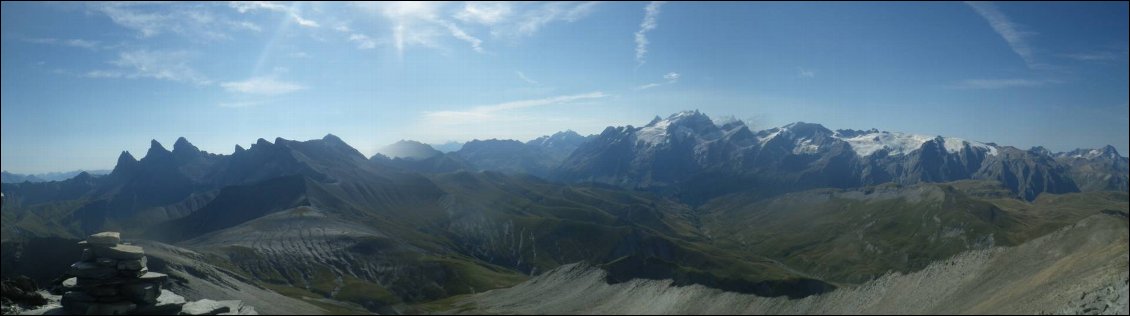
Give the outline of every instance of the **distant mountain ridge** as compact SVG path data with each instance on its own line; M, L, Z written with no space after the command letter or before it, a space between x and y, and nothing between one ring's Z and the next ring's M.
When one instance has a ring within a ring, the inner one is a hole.
M715 120L698 111L682 111L663 118L658 116L643 127L623 126L606 128L602 133L585 137L570 131L540 137L523 143L515 140L475 140L465 143L460 150L413 161L372 157L372 161L393 168L426 173L452 172L459 170L488 170L516 174L529 174L564 183L595 182L658 192L695 203L726 194L751 188L762 188L767 195L817 188L850 188L892 182L902 184L980 179L1000 181L1021 199L1032 200L1042 193L1062 193L1086 191L1128 191L1128 161L1111 146L1054 153L1040 147L1024 150L1013 147L949 137L871 130L831 130L819 124L800 122L754 132L740 120L729 118Z
M102 176L110 173L110 170L74 170L76 171L60 172L53 172L37 174L18 174L10 173L6 171L0 172L0 182L5 183L39 182L61 181L73 178L84 172L88 173L95 176Z
M432 146L418 142L409 140L402 140L384 147L378 150L378 154L386 156L390 158L396 158L412 160L422 160L443 154L443 152L436 150Z
M1019 197L1030 200L1042 193L1062 193L1084 191L1128 191L1127 159L1111 146L1054 153L1042 147L1035 147L1028 150L949 137L871 130L830 130L819 124L800 122L754 132L742 121L731 118L715 120L698 111L682 111L663 118L657 116L645 126L608 127L602 133L585 137L571 131L564 131L523 142L512 140L474 140L461 144L458 150L446 153L420 142L405 140L384 147L368 160L377 167L428 173L489 170L515 174L528 174L563 182L597 182L667 193L691 201L701 201L730 192L755 187L767 187L770 194L824 187L847 188L891 182L905 184L973 179L988 179L1002 182ZM178 138L170 152L154 140L145 156L150 162L142 163L124 152L113 172L131 172L143 165L176 163L186 177L196 180L215 175L202 174L222 155L206 154L183 138ZM4 183L51 181L40 175L23 176L4 172ZM232 156L245 155L245 148L237 146ZM252 148L272 145L261 138ZM77 172L55 173L56 177L76 176Z
M901 184L979 179L997 180L1003 183L1019 197L1030 200L1042 193L1061 193L1102 190L1126 191L1127 159L1109 147L1099 150L1085 150L1056 154L939 136L929 136L874 130L830 130L818 124L799 122L776 128L754 132L740 121L729 121L717 126L708 116L697 111L683 111L662 119L657 119L642 127L609 127L596 138L581 145L560 167L554 176L565 181L594 181L630 187L664 191L693 200L702 201L740 187L756 187L783 192L823 187L846 188L893 182ZM724 188L713 189L720 182Z
M475 171L486 170L515 174L528 174L550 179L555 169L564 160L579 146L588 139L570 130L550 135L542 136L526 142L495 139L481 140L477 139L461 144L459 149L448 153L436 153L420 159L406 159L377 154L370 158L373 162L389 167L417 172L434 173L451 172L461 170Z

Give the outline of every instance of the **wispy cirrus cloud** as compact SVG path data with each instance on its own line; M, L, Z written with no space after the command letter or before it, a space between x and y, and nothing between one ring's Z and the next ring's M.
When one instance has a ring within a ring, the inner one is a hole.
M475 120L488 119L498 116L503 112L528 108L551 105L567 103L575 101L604 98L608 95L598 91L582 94L559 96L539 99L523 100L507 102L491 105L478 106L466 111L444 111L424 112L424 117L426 122L437 124L467 123Z
M987 21L994 31L1003 38L1015 53L1020 56L1028 67L1033 69L1046 67L1047 65L1041 63L1037 60L1035 52L1029 43L1029 39L1038 34L1037 33L1025 30L1023 26L1015 23L998 9L996 5L990 2L985 2L967 1L966 4Z
M437 21L437 22L447 28L450 32L452 36L456 38L464 41L470 44L475 51L480 53L484 52L481 46L482 40L468 34L462 29L455 24L448 21L442 20Z
M539 136L543 133L551 133L554 125L561 126L568 122L569 118L540 115L527 110L565 104L578 104L610 97L601 91L587 93L557 96L538 99L520 100L488 105L477 106L465 111L437 111L423 112L416 129L424 141L439 141L468 138L468 131L474 131L473 137L492 137L513 139L517 138Z
M233 1L228 3L230 7L234 9L240 13L244 13L261 10L287 14L294 23L304 27L316 28L321 26L318 22L305 18L301 15L298 6L298 2L289 6L270 1Z
M349 36L348 40L357 44L357 49L372 49L376 47L377 43L373 39L366 35L357 33L354 33Z
M145 78L190 83L200 85L208 85L212 83L207 77L198 72L189 65L189 60L193 58L195 54L183 51L163 51L136 50L119 53L118 58L108 63L117 67L113 69L105 69L89 71L82 76L89 78L119 78L134 79Z
M367 50L376 48L378 43L375 39L367 35L357 31L352 28L345 22L340 22L332 28L335 31L345 34L348 41L356 44L358 49Z
M27 39L22 39L26 42L38 44L51 45L63 46L87 49L92 50L97 50L106 48L107 47L98 41L79 39L70 39L48 38L29 38Z
M282 5L282 4L270 1L232 1L227 4L234 9L241 13L257 10L264 10L280 12L289 12L289 7Z
M252 107L262 105L268 103L267 101L258 100L256 101L240 101L222 102L218 104L220 107L237 108L241 108Z
M392 25L391 43L401 57L409 46L439 47L438 38L444 34L468 43L475 52L483 52L482 40L470 34L457 24L444 18L442 14L444 3L413 1L404 2L376 3L357 3L361 8L384 18Z
M496 29L493 33L502 35L513 34L524 36L530 36L537 33L543 27L554 22L575 22L585 17L590 14L599 2L590 1L577 3L565 2L553 2L544 4L540 7L526 11L512 24L502 25L500 29Z
M558 22L573 22L581 19L590 14L599 2L559 2L537 3L485 2L468 2L457 6L444 2L404 1L406 2L356 3L355 6L369 13L380 17L389 23L391 31L387 40L381 38L379 42L389 42L401 57L411 47L444 48L443 39L455 39L466 43L474 52L485 53L488 41L492 38L505 38L513 39L534 35L547 25ZM484 29L489 30L491 38L484 38L479 32Z
M798 67L798 70L797 77L806 79L811 78L815 78L817 73L813 70L800 67Z
M680 79L681 75L675 72L669 72L663 76L664 82L650 83L636 87L636 90L643 90L676 83Z
M310 27L315 28L320 27L319 23L316 22L316 21L305 19L297 15L292 15L292 17L297 24L304 27Z
M234 31L252 31L257 32L261 30L259 26L250 22L230 19L222 15L217 15L212 8L216 5L204 3L170 3L126 2L99 2L88 4L87 8L94 13L104 15L117 25L135 31L142 38L148 38L167 33L176 34L194 39L207 41L231 39L229 32Z
M540 83L539 82L529 78L521 71L515 71L516 75L523 81L530 84L535 85L539 85Z
M1119 52L1107 50L1098 50L1096 51L1089 51L1064 54L1058 56L1078 61L1093 62L1112 62L1120 60L1124 60L1128 57L1126 51Z
M1010 79L966 79L952 86L955 88L962 89L989 90L1015 88L1028 88L1044 86L1046 85L1060 83L1060 81L1054 80L1027 79L1017 78L1012 78Z
M261 32L262 28L258 25L254 23L246 21L242 21L240 22L236 22L235 25L239 28L255 32Z
M298 84L282 81L270 76L254 77L243 81L227 82L220 84L224 89L230 92L257 95L265 95L269 96L286 94L306 89L306 87Z
M512 14L513 10L511 4L507 2L465 2L463 9L454 14L455 18L461 21L469 23L476 23L488 26L494 25L505 21Z
M656 29L658 26L658 16L660 13L660 8L666 1L651 1L645 8L645 16L640 25L640 29L635 34L635 42L636 44L635 55L638 65L642 65L646 62L645 57L648 51L647 48L649 41L646 36L647 32Z

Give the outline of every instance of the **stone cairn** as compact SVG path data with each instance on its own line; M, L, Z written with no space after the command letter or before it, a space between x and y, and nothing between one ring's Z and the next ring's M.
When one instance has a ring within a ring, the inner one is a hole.
M69 278L63 282L64 292L61 303L66 313L79 315L178 314L184 304L183 298L178 302L159 301L158 297L162 295L162 285L168 279L165 274L149 272L146 264L147 260L143 248L138 246L122 243L118 232L103 232L89 236L85 241L78 242L84 248L81 260L71 265L68 274Z

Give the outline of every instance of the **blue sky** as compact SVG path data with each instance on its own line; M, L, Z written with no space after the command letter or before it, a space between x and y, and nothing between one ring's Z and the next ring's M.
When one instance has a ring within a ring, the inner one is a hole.
M733 115L760 129L801 121L821 123L830 128L878 129L965 138L1026 148L1040 144L1054 151L1114 145L1124 156L1128 150L1128 3L594 3L288 3L284 2L123 4L119 3L2 3L2 43L0 160L4 170L26 173L80 169L109 169L122 149L141 157L153 138L169 147L181 135L208 152L230 154L236 144L249 145L259 138L314 139L332 132L368 155L381 146L406 138L432 143L493 138L529 139L568 128L589 135L611 125L643 125L655 116L696 108L714 117Z

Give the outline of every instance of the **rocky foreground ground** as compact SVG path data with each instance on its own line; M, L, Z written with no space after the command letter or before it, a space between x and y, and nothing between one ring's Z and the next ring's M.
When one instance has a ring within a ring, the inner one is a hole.
M164 288L169 280L166 274L149 271L148 260L143 247L122 242L118 232L104 232L89 236L78 244L83 248L80 260L71 265L67 273L47 289L39 290L38 285L26 278L19 278L4 283L5 314L42 315L257 315L256 310L239 300L216 301L208 299L189 301L184 297Z

